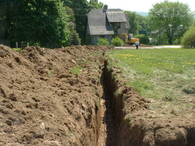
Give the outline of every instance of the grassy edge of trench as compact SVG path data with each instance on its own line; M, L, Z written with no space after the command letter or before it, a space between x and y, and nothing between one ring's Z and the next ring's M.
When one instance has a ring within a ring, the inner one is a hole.
M191 49L176 49L170 48L168 49L151 49L129 50L116 50L108 52L107 51L106 58L110 61L109 68L111 68L114 66L120 68L121 74L117 78L124 81L126 85L130 86L137 91L144 97L150 100L152 104L149 105L149 108L154 111L160 113L170 116L170 113L174 113L176 115L184 115L187 113L194 113L195 109L195 101L194 97L195 93L195 78L194 74L195 68L195 59L193 55L195 50Z

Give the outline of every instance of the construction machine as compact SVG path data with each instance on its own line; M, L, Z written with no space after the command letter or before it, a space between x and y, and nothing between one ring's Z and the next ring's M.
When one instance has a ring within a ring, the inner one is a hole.
M135 38L133 34L129 33L130 34L124 33L123 33L118 36L118 37L122 39L125 43L133 45L131 44L135 44L135 42L139 42L139 38Z

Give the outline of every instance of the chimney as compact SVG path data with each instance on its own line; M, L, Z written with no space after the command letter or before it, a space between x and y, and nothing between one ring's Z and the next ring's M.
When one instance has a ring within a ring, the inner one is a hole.
M105 13L108 9L108 5L104 5L104 9L103 9Z

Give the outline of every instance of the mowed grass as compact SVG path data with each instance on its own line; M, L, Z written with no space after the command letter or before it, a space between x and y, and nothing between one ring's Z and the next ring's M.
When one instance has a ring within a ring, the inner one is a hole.
M171 103L170 106L176 104L180 106L189 108L194 111L195 107L195 50L193 49L145 49L135 50L129 49L131 50L115 50L107 54L111 60L117 60L112 65L120 67L122 70L121 80L122 79L125 81L126 85L132 86L136 90L143 96L150 99L155 100Z

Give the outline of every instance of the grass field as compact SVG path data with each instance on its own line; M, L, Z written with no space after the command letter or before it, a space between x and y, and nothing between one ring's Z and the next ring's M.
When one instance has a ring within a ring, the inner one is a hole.
M136 50L131 49L127 50L115 50L107 54L111 60L116 60L113 65L120 67L122 71L121 79L125 80L126 84L133 87L136 90L143 96L150 99L155 100L162 101L166 103L170 104L170 106L177 105L180 107L185 107L191 110L195 110L195 101L194 97L195 93L195 56L194 58L195 50L193 49L144 49Z

